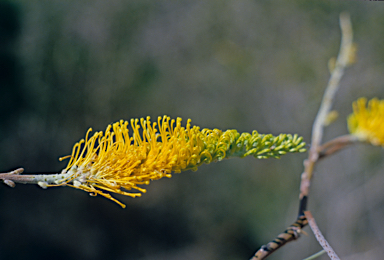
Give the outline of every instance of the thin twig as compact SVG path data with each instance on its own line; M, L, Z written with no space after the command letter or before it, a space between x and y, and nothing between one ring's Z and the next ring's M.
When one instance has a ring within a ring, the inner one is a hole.
M351 57L353 50L353 36L352 27L349 14L343 12L340 16L340 21L341 33L342 33L340 49L336 62L335 67L332 72L321 103L318 113L313 124L311 146L308 158L304 163L305 168L301 177L300 194L299 198L301 199L305 196L308 196L310 183L313 173L314 166L319 158L319 151L318 149L321 143L326 119L331 109L331 108L335 94L339 86L340 80L344 73L345 68L352 63ZM302 215L302 212L298 213Z
M67 181L71 175L71 172L63 171L59 174L60 173L52 174L21 174L24 170L23 168L19 168L15 170L7 173L0 173L0 179L6 184L11 187L15 187L15 183L30 184L36 184L43 188L47 188L49 186L56 186L63 185L67 184Z
M347 146L355 143L359 141L357 137L353 135L346 135L340 136L338 137L333 139L318 147L318 151L319 157L318 159L321 159L333 154L339 151Z
M296 221L296 222L291 225L283 232L277 236L274 240L270 242L266 245L263 245L255 254L250 260L255 260L264 259L281 247L287 243L291 241L295 240L299 238L301 233L302 233L302 228L306 226L308 223L304 215L299 217Z
M316 238L319 243L327 253L329 257L333 260L340 260L336 253L333 249L329 244L322 234L315 221L310 211L305 211L304 213L313 232Z
M325 253L327 252L324 250L322 250L312 255L311 256L304 259L302 260L311 260L315 259L320 256L324 254Z
M317 115L313 125L311 146L311 150L315 151L320 144L322 139L323 133L323 129L328 115L331 109L333 102L334 97L339 85L340 80L344 73L345 68L351 63L350 59L353 43L353 34L352 27L349 14L343 12L340 16L340 21L341 33L342 33L340 50L337 58L334 70L332 72Z

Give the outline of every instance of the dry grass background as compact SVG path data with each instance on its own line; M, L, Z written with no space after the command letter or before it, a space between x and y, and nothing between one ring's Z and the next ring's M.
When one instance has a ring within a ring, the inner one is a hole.
M337 54L340 40L338 17L341 11L350 11L358 48L358 63L346 71L333 107L339 111L341 117L325 131L325 140L347 133L345 117L351 112L351 102L362 96L383 98L384 40L384 6L374 2L342 1L248 1L161 1L85 0L77 1L7 0L0 4L2 34L0 116L0 170L5 171L22 166L29 172L59 171L66 165L57 158L69 154L74 143L83 137L89 126L101 130L114 121L136 117L169 115L173 117L191 118L193 123L204 127L248 131L257 130L262 133L299 133L309 142L311 127L329 76L327 65L328 59ZM128 206L125 210L101 197L93 198L83 192L66 188L55 188L43 190L38 187L18 185L13 189L3 186L0 190L0 259L136 259L141 260L168 259L248 259L260 245L266 243L295 220L298 206L298 189L303 160L306 155L287 155L279 160L234 159L215 164L201 166L197 172L185 172L172 178L152 182L143 198L118 197ZM309 206L325 236L342 259L379 259L383 254L384 234L383 149L359 144L321 162L317 166L310 197ZM290 244L269 259L301 259L321 249L312 235Z

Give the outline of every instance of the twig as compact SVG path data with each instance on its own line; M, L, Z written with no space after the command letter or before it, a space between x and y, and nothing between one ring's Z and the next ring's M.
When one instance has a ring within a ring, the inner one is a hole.
M340 259L324 237L318 227L310 211L305 211L304 213L313 232L316 238L319 243L327 253L329 257L333 260L340 260Z
M353 36L352 27L349 14L347 13L342 13L340 16L340 21L341 33L342 33L340 50L337 58L334 70L331 72L331 76L326 89L317 115L313 125L312 133L311 150L316 151L318 145L320 145L323 134L323 128L325 124L327 116L330 112L334 97L339 85L340 80L344 73L345 68L351 63L351 53L353 49Z
M255 260L264 259L281 247L287 243L291 241L295 240L299 238L301 233L302 233L302 228L306 226L308 222L304 215L301 215L296 221L296 222L291 225L283 232L277 236L274 240L270 242L266 245L263 245L255 254L250 260Z
M304 259L302 260L311 260L315 259L320 256L324 254L325 253L327 252L324 250L322 250L312 255L311 256Z
M15 170L7 173L0 173L0 179L6 184L11 187L15 187L15 183L30 184L36 184L43 188L47 188L49 186L56 186L63 185L67 184L68 180L73 181L73 179L70 179L72 172L63 171L59 174L21 174L24 170L23 168L19 168Z
M341 33L342 33L340 49L336 62L335 67L331 73L330 79L326 88L319 110L313 125L312 132L311 149L310 147L308 159L304 163L305 169L301 176L300 194L299 198L301 199L309 194L310 183L313 173L314 166L319 158L319 147L322 139L326 118L330 111L337 88L338 89L340 80L344 73L345 68L352 63L351 57L353 54L353 33L349 14L343 12L340 16L340 21ZM299 212L300 216L304 212Z
M325 157L333 154L339 151L347 146L355 143L359 141L357 137L352 135L344 135L333 139L318 147L318 151L319 157L318 159L321 159Z

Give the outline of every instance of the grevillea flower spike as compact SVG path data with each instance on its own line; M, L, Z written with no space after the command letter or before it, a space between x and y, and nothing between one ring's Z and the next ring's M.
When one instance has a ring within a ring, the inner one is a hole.
M348 127L351 134L355 136L361 141L365 141L369 142L374 145L384 146L384 100L379 100L376 98L371 99L368 103L366 98L361 98L353 103L353 113L349 116L348 121Z
M197 126L191 126L190 118L184 128L181 124L182 118L172 119L165 116L158 118L157 122L151 122L150 117L138 119L131 119L130 124L133 132L130 136L127 121L121 121L108 126L105 132L96 132L90 137L91 128L87 132L86 137L75 144L71 155L60 158L60 160L69 159L68 165L60 174L46 175L19 175L20 171L8 172L8 178L0 177L7 185L14 186L14 182L35 183L44 188L55 186L69 186L89 192L91 196L101 195L108 198L125 207L121 202L112 197L109 193L116 193L134 197L141 196L146 190L139 186L164 177L170 178L172 173L178 173L185 170L196 170L202 164L234 157L245 157L251 155L257 158L278 158L286 153L305 152L305 144L301 138L296 135L281 134L277 136L260 134L256 131L241 134L234 130L222 131L218 129L201 129ZM132 188L136 192L131 192Z

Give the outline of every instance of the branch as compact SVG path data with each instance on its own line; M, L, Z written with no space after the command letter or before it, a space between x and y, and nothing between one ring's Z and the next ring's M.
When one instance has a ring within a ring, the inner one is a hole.
M270 242L266 245L261 246L261 247L250 260L257 260L264 259L281 247L287 243L291 241L295 240L299 238L301 233L302 233L302 228L306 226L308 222L305 216L303 215L296 220L296 222L291 225L283 232L277 236L274 240Z
M319 110L314 122L312 130L312 134L311 147L308 158L304 163L305 168L301 177L300 194L299 198L301 199L305 196L308 196L309 192L310 181L312 177L314 166L319 158L319 148L322 138L326 120L331 108L335 94L339 86L340 80L344 73L345 68L352 63L354 54L353 35L351 23L349 14L343 12L340 16L340 21L341 33L342 33L340 49L336 62L335 67L332 72L321 103ZM299 214L303 214L303 212L299 212Z
M340 260L340 259L324 237L318 227L310 211L304 211L305 215L308 220L308 222L316 238L319 243L327 253L329 257L333 260Z
M343 75L346 67L351 64L351 57L353 50L353 34L352 27L349 14L345 13L340 13L340 24L342 36L341 40L341 44L338 56L336 62L335 67L332 72L326 89L317 115L313 125L312 134L312 145L311 150L316 150L321 141L323 134L323 130L327 116L330 112L334 97L337 90L339 86L339 82Z
M321 159L325 157L333 154L339 151L347 146L355 143L359 141L357 137L352 135L344 135L333 139L318 147L318 151L319 157L318 159Z
M11 187L15 187L15 183L30 184L36 184L43 188L47 188L49 186L55 186L64 185L69 181L66 181L70 179L71 173L64 171L60 174L35 174L29 175L25 174L21 174L24 170L22 167L7 173L0 173L0 179L6 184Z

